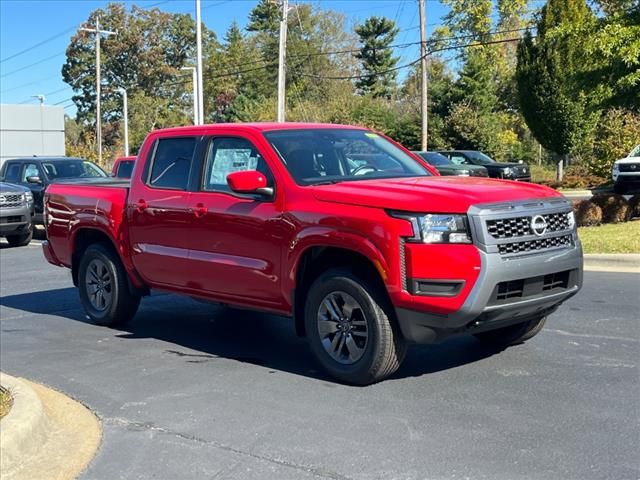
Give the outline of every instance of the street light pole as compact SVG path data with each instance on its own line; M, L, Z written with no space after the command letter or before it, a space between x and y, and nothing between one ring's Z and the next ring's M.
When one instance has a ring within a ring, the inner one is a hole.
M101 118L101 82L100 59L100 40L102 34L108 35L116 35L116 32L100 30L99 17L97 17L96 20L95 28L82 28L79 30L95 33L96 45L96 131L98 155L98 163L101 164L102 156L102 141Z
M181 67L181 70L188 71L189 69L192 73L193 105L194 125L197 125L199 116L198 113L198 99L197 76L197 69L191 65L186 67Z
M45 100L45 96L41 94L37 95L34 95L31 97L36 98L39 100L40 110L40 124L41 130L40 128L41 146L41 155L45 155L44 140L44 133L43 110L43 105Z
M278 73L277 96L277 122L285 122L285 99L286 93L285 84L286 80L285 75L286 49L287 29L288 7L288 0L282 0L282 7L280 27L279 38L279 52Z
M118 90L123 96L123 108L124 130L124 142L125 156L129 156L129 147L128 124L128 105L127 90L123 88L119 88Z
M204 111L203 88L203 77L202 54L202 43L201 20L201 11L200 0L196 0L196 31L197 53L197 88L198 108L196 125L202 125L204 122Z
M425 14L425 7L424 0L419 0L420 34L421 50L421 109L422 125L421 140L421 150L426 151L428 147L428 82L427 59L426 29Z

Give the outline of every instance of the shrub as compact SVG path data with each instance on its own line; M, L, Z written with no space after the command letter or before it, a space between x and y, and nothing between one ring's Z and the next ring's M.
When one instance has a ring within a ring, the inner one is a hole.
M640 218L640 194L638 194L631 197L631 198L628 203L629 203L629 210L628 215L629 219L636 218Z
M588 200L582 200L574 204L574 211L577 225L582 227L585 226L592 226L599 225L602 221L602 209L597 205Z
M594 157L589 160L588 167L592 174L607 177L611 176L611 169L614 161L626 156L635 145L637 140L640 136L640 115L632 111L618 108L613 108L605 112L601 117L596 128L595 134Z
M603 194L592 197L591 201L602 209L602 219L604 223L617 223L626 221L627 219L629 208L629 204L624 196L617 194Z

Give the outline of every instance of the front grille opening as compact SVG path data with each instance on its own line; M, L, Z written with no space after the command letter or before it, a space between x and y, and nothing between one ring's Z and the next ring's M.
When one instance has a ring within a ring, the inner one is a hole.
M534 235L531 226L532 216L517 217L489 220L486 221L487 229L488 233L494 238L499 239L513 238ZM542 216L547 224L546 231L550 233L559 232L571 229L570 213L564 212L562 213L546 214Z
M543 291L552 290L558 288L566 289L568 287L569 279L569 271L565 271L547 275L544 276Z
M0 224L21 223L25 221L23 216L9 216L5 217L0 217Z
M524 288L524 280L513 280L515 281L502 282L498 284L496 298L498 300L502 300L510 298L515 298L522 297Z
M513 302L514 299L523 300L539 297L564 291L576 285L578 280L578 270L568 270L545 275L501 282L496 285L489 302L489 305L498 305Z
M568 247L573 245L572 234L561 236L525 241L501 244L498 247L499 253L502 255L525 253L556 248Z

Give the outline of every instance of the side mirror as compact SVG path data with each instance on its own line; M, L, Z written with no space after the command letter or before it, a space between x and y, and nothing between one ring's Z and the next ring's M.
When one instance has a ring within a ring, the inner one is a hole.
M28 183L33 184L41 184L42 182L39 176L27 176L26 179Z
M227 177L227 183L232 191L236 193L247 194L258 194L268 196L273 195L273 188L267 187L267 179L265 175L255 170L251 170L247 171L241 171L230 173Z

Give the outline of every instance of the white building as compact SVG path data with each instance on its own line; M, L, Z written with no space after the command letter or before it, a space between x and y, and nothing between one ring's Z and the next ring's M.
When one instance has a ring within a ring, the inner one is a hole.
M65 156L64 118L64 111L63 107L43 105L24 105L2 104L0 108L0 165L8 158L39 156Z

